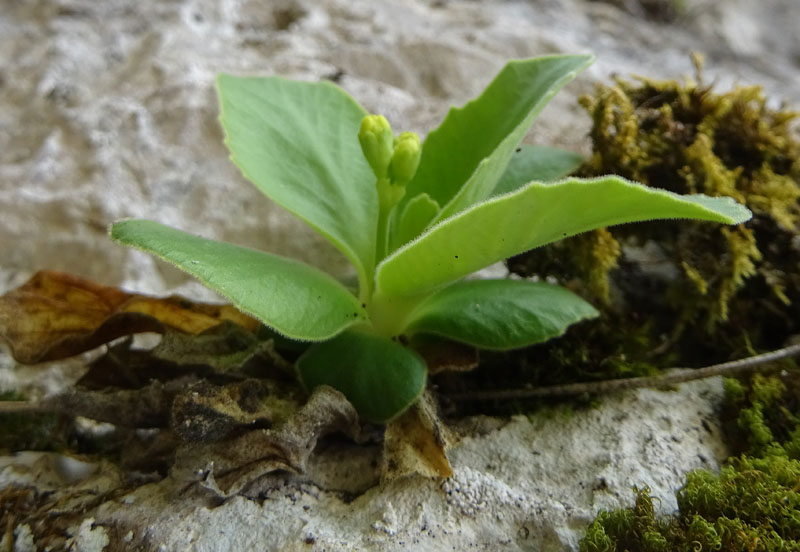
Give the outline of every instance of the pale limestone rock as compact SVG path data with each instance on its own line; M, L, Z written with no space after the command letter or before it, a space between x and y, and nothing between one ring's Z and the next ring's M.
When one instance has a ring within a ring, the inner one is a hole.
M687 1L688 17L674 24L647 22L607 3L580 0L490 1L188 0L131 3L124 0L45 0L2 3L0 14L0 289L17 286L39 268L61 269L151 294L177 290L199 299L214 296L173 268L107 240L108 224L122 217L150 217L192 232L296 257L344 276L350 270L344 258L303 225L264 198L238 174L222 144L213 80L216 73L275 74L304 79L334 78L369 110L385 113L396 129L428 132L453 105L475 96L508 59L551 53L595 52L599 61L564 90L543 113L528 139L588 151L588 121L575 99L612 73L671 78L691 72L690 51L707 53L707 77L721 85L762 83L772 98L800 105L800 4L793 0ZM453 550L476 545L495 550L574 550L584 527L599 509L631 504L631 485L649 485L665 513L675 508L674 495L688 469L716 466L727 455L714 412L721 395L719 380L682 386L681 392L639 391L603 399L597 408L514 418L503 422L464 421L461 442L451 453L456 475L444 484L415 477L371 488L356 498L336 489L368 486L370 451L321 455L311 463L317 485L289 483L258 503L239 497L213 509L197 502L165 503L163 487L146 485L119 501L106 503L93 515L99 524L119 523L126 526L122 546L142 544L149 549L244 550L250 549L313 550ZM19 373L6 357L0 359L0 384L51 393L67 383L59 369L27 368ZM28 533L18 527L17 548L28 546ZM4 482L19 472L4 461ZM78 531L90 538L99 528ZM97 544L113 533L101 531Z

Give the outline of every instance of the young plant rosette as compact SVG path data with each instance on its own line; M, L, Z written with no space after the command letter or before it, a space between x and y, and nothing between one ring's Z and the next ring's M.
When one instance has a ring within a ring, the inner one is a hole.
M426 386L426 362L413 350L414 336L433 335L488 349L511 349L535 344L562 334L570 324L598 315L592 306L564 288L545 283L513 280L463 280L470 273L518 253L598 227L655 219L682 218L737 224L749 220L751 212L731 199L680 195L647 187L613 176L592 179L564 178L580 161L575 155L557 149L519 145L535 117L557 91L594 60L590 55L559 55L509 62L479 96L460 108L452 108L440 126L429 133L422 146L413 132L394 136L385 118L369 114L346 93L330 82L299 82L277 77L218 76L222 124L234 163L265 195L313 227L351 260L358 276L358 290L352 290L324 272L295 260L191 235L149 220L126 220L112 225L112 238L152 253L185 270L279 333L293 339L314 342L296 362L298 376L308 390L325 383L343 392L366 421L386 422L413 404Z

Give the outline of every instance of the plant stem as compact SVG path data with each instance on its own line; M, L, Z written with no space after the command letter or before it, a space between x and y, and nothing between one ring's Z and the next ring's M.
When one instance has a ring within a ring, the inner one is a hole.
M411 297L386 297L376 290L371 299L368 309L371 325L371 331L380 336L390 338L398 336L406 327L410 315L414 310L428 295L423 294Z
M387 254L388 250L389 226L392 212L395 206L405 194L405 190L404 186L394 185L388 177L378 178L377 186L379 201L379 208L378 221L376 235L376 264L380 262Z
M588 394L600 394L646 387L659 387L717 376L731 377L759 370L765 371L774 370L774 367L762 368L765 364L786 358L800 356L800 344L795 344L775 351L737 360L695 369L691 368L673 368L668 373L657 376L608 380L599 382L584 382L527 389L519 389L488 391L475 391L445 395L452 401L479 401L548 398L578 396Z
M382 202L379 211L377 232L376 235L376 265L386 256L388 247L388 232L389 218L391 213L392 207L387 208L386 209Z

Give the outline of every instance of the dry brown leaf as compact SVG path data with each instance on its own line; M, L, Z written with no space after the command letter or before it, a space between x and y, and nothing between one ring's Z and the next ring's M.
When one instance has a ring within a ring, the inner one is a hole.
M425 359L429 374L433 375L445 372L468 372L477 367L479 363L478 351L474 347L457 342L432 336L425 336L425 339L415 344L415 350Z
M319 386L312 394L306 403L269 429L254 429L231 437L230 430L237 425L242 428L241 422L246 413L235 406L239 402L233 399L229 391L223 391L227 396L220 399L224 419L218 428L214 426L211 437L218 438L222 432L228 437L223 440L209 443L187 443L179 449L175 464L189 473L197 473L198 468L202 469L201 486L224 498L237 494L249 495L259 480L277 471L304 473L308 459L320 438L331 433L339 432L357 441L361 432L357 412L341 393L327 386ZM265 409L250 413L250 419L265 415Z
M446 454L448 443L448 431L437 415L436 406L430 394L426 391L415 404L400 416L387 424L384 436L384 447L382 477L384 481L401 478L408 475L417 474L430 477L449 477L454 474Z
M170 380L189 376L206 377L212 375L211 367L199 365L179 365L174 362L161 359L154 355L152 350L133 349L130 338L118 343L109 345L105 353L88 363L88 369L76 383L76 387L81 390L138 389L145 387L154 380L165 382Z
M125 292L116 288L101 285L73 275L52 271L40 271L20 287L0 297L0 337L8 343L15 359L21 363L30 364L73 356L109 342L119 337L142 332L164 332L167 328L190 334L198 334L227 320L253 331L259 326L258 321L240 312L231 306L194 303L178 296L159 298Z
M189 375L212 378L218 383L222 381L237 381L250 376L265 377L282 380L293 375L291 364L276 352L272 338L263 339L249 331L226 321L198 335L186 335L168 329L154 348L149 350L133 349L131 338L109 345L106 353L89 362L89 370L78 380L77 385L85 389L105 389L110 387L132 389L143 387L155 379L164 381Z
M289 387L274 381L259 379L248 379L243 381L224 385L216 385L204 380L195 383L176 396L171 408L171 427L185 442L207 443L225 440L244 431L261 428L273 428L283 423L300 408L302 398L296 386Z

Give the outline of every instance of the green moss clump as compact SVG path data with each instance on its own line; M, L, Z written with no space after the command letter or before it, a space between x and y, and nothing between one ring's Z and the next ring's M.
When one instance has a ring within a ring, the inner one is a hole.
M726 421L727 438L736 452L758 457L779 455L800 461L800 378L796 371L788 371L780 375L768 376L757 374L745 380L725 379L725 402L723 416Z
M653 500L649 493L649 488L645 487L641 489L635 488L636 500L633 507L611 511L601 511L595 520L590 526L580 544L580 552L608 552L630 550L653 552L670 551L669 544L664 535L668 532L669 526L656 518Z
M636 504L631 508L599 513L579 545L581 552L664 551L718 551L727 552L756 551L800 551L800 462L783 456L769 456L764 458L744 457L734 460L717 475L705 470L698 470L688 474L684 485L677 495L679 510L677 514L659 519L655 515L653 501L647 488L637 490Z
M535 273L543 276L558 275L590 297L607 303L609 296L609 272L618 266L618 262L621 252L619 243L607 229L599 229L556 242L540 250L536 250L510 258L506 263L510 271L522 275L529 276ZM539 255L543 250L545 254Z
M765 545L762 550L771 550L780 545L790 546L782 549L800 550L800 489L800 461L778 455L756 458L744 456L734 460L717 475L707 471L696 471L688 474L686 484L677 495L679 510L682 516L700 516L708 520L715 520L719 528L734 526L748 536L728 535L729 542L736 542L739 546L734 550L746 550L749 544L758 539ZM718 518L725 518L728 522L720 526ZM722 537L724 531L718 530Z
M580 176L615 174L672 192L732 196L755 212L752 222L734 228L684 221L624 225L579 236L509 259L508 268L520 275L554 276L594 302L604 303L626 320L649 320L654 342L666 333L671 349L679 352L681 363L702 356L710 361L726 360L752 350L770 350L781 346L789 336L800 333L800 320L795 313L800 297L800 158L800 143L791 126L798 112L771 109L760 87L739 87L727 93L715 93L703 83L698 71L698 82L659 81L641 78L632 83L618 78L612 86L598 85L595 93L580 100L592 118L593 154L579 171Z
M638 491L634 507L598 513L581 543L581 552L659 550L696 551L800 551L800 402L800 378L796 369L777 376L755 375L744 380L730 379L725 380L725 404L722 415L729 421L728 438L742 455L731 459L718 475L704 469L690 472L677 496L679 510L676 515L657 518L653 512L653 500L647 488Z

